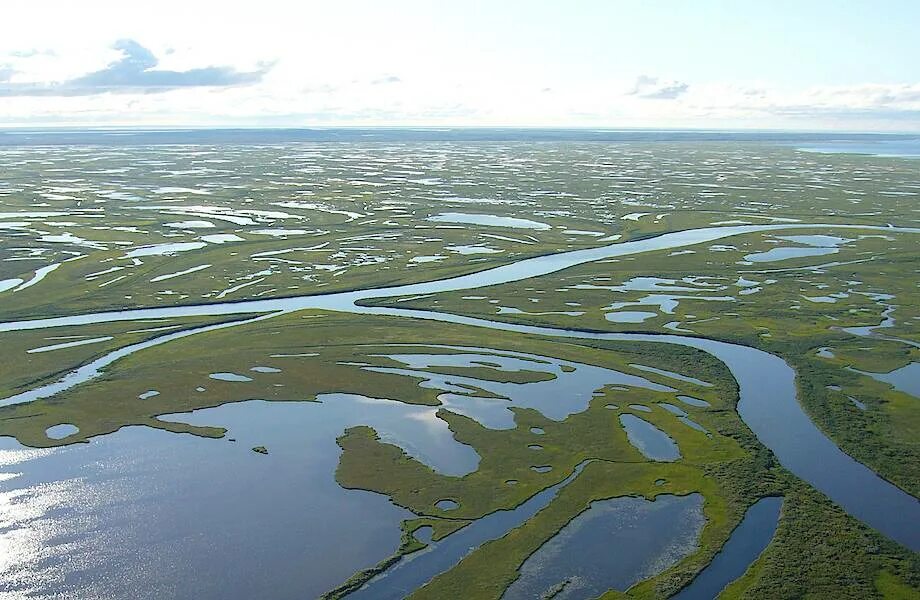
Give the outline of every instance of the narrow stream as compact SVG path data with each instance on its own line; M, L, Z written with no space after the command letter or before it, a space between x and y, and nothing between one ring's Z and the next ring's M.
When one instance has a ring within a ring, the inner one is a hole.
M362 587L348 595L349 600L400 600L438 575L447 571L475 549L487 542L502 537L509 531L521 525L550 503L562 488L572 482L588 463L584 462L577 466L566 479L541 491L514 509L497 511L480 518L456 532L422 550L403 558L393 566L372 578Z
M777 497L768 497L759 500L747 510L740 524L733 531L722 549L688 586L672 597L671 600L710 600L717 597L727 585L742 575L767 547L775 534L782 505L784 499Z
M812 423L797 401L794 370L780 358L757 349L713 340L672 335L585 332L556 328L528 326L418 310L357 306L358 301L472 289L537 277L596 260L707 242L742 234L774 230L823 228L879 230L891 233L920 233L920 229L849 225L779 224L730 227L714 227L663 234L657 237L600 247L537 257L467 275L423 283L332 294L240 302L118 311L1 323L0 332L152 318L265 313L281 313L307 309L321 309L372 315L385 315L440 321L542 336L670 343L696 348L708 352L726 364L739 384L740 396L737 412L764 445L771 449L783 465L837 502L851 515L916 551L920 550L920 502L844 453ZM0 401L0 406L48 396L100 375L97 367L84 371L72 371L43 394L32 396L34 390ZM99 359L98 368L148 346L137 343Z
M0 332L145 319L283 312L311 309L320 309L353 312L362 312L358 302L403 296L420 295L469 290L524 280L557 272L575 266L605 259L704 243L744 234L789 229L811 229L822 228L857 229L895 233L920 233L920 228L912 228L827 224L772 224L703 228L674 232L644 239L535 257L465 275L421 283L343 292L235 302L216 302L206 304L110 311L77 315L4 322L0 324Z

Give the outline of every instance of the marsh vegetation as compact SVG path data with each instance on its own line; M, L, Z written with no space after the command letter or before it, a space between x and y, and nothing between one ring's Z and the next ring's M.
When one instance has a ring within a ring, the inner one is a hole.
M96 555L99 539L131 514L144 533L167 520L166 505L190 524L196 513L154 500L178 480L210 516L206 532L177 522L159 570L190 560L191 539L221 539L231 546L253 531L228 522L256 511L266 532L297 522L280 552L256 534L250 555L228 551L190 561L197 570L231 566L235 576L195 591L213 597L259 592L237 581L279 582L277 597L343 597L498 598L550 592L558 597L666 597L704 582L749 510L783 499L762 546L718 584L724 598L891 597L920 591L919 546L893 541L811 486L796 465L783 463L738 415L742 379L711 352L643 335L608 340L593 333L663 334L735 344L778 356L796 371L792 397L832 443L914 499L920 494L920 412L914 379L920 358L917 240L919 178L911 160L809 153L763 143L381 143L0 148L0 340L4 345L0 396L0 495L35 509L13 512L6 535L23 539L0 572L2 594L112 594L144 535L117 538L106 556ZM547 266L557 255L693 229L774 225L712 241L682 241L525 275L503 270L483 284L363 294L336 305L332 294L443 280L543 256ZM56 541L39 527L45 519L61 530L80 509L87 515L72 544ZM82 489L99 493L107 477L141 486L112 486L113 501L78 507ZM621 551L631 535L644 542L614 573L596 555ZM165 593L171 588L154 570L138 572L130 584ZM326 304L272 304L268 310L262 300L326 298ZM37 561L36 546L54 568L75 573L55 579ZM579 537L593 522L607 536ZM49 485L67 490L42 504ZM611 524L638 518L634 532ZM324 558L331 537L340 548ZM73 557L94 557L76 568Z

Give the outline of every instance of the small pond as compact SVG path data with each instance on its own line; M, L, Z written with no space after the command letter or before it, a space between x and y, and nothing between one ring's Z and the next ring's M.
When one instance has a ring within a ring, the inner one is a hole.
M665 570L694 551L705 520L702 512L703 498L699 493L686 496L660 495L654 501L633 497L622 497L593 502L589 509L574 519L526 560L520 569L521 575L506 591L502 598L506 600L526 600L543 597L555 590L562 590L553 598L570 600L595 598L611 589L624 591L636 583Z
M648 458L655 461L670 462L678 460L681 456L677 444L665 433L650 423L640 418L630 414L623 414L619 417L621 423L626 430L628 440L641 453Z
M453 212L443 213L428 218L429 221L438 222L483 225L488 226L527 229L542 230L548 230L552 228L548 224L527 219L483 214L477 214Z
M49 439L60 440L68 437L79 432L79 428L72 424L61 424L52 426L46 429L45 434Z

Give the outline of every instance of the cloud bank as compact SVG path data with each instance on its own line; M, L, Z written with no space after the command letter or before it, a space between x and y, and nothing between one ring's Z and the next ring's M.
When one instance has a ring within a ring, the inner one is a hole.
M8 67L0 66L0 97L15 97L56 96L63 97L96 95L106 93L129 94L143 94L160 93L184 88L233 87L258 83L271 68L269 64L262 65L256 71L240 72L230 67L214 66L178 71L156 69L160 60L148 49L132 39L123 39L115 43L113 48L121 52L123 56L102 69L72 79L54 83L14 82L10 81L14 71Z
M358 51L321 60L294 50L261 52L278 59L271 63L253 63L249 47L217 48L187 44L172 52L172 40L161 40L156 52L129 38L116 43L48 49L8 49L0 57L0 126L42 125L183 126L478 126L767 128L920 131L920 83L791 86L768 80L738 81L699 78L678 72L675 79L640 71L622 73L619 78L596 75L574 79L566 73L511 71L504 69L433 69L409 62L381 61L372 64L367 54Z

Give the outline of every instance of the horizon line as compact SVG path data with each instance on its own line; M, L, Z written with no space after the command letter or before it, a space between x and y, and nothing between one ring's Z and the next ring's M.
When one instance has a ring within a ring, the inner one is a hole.
M20 125L0 124L0 133L17 132L95 132L118 131L143 132L218 131L313 131L360 130L426 131L453 130L507 131L572 131L595 132L669 132L748 133L830 134L898 136L920 136L920 130L835 129L728 127L684 127L622 126L554 125L550 126L538 125L413 125L409 124L391 125L295 125L285 126L263 125L54 125Z

